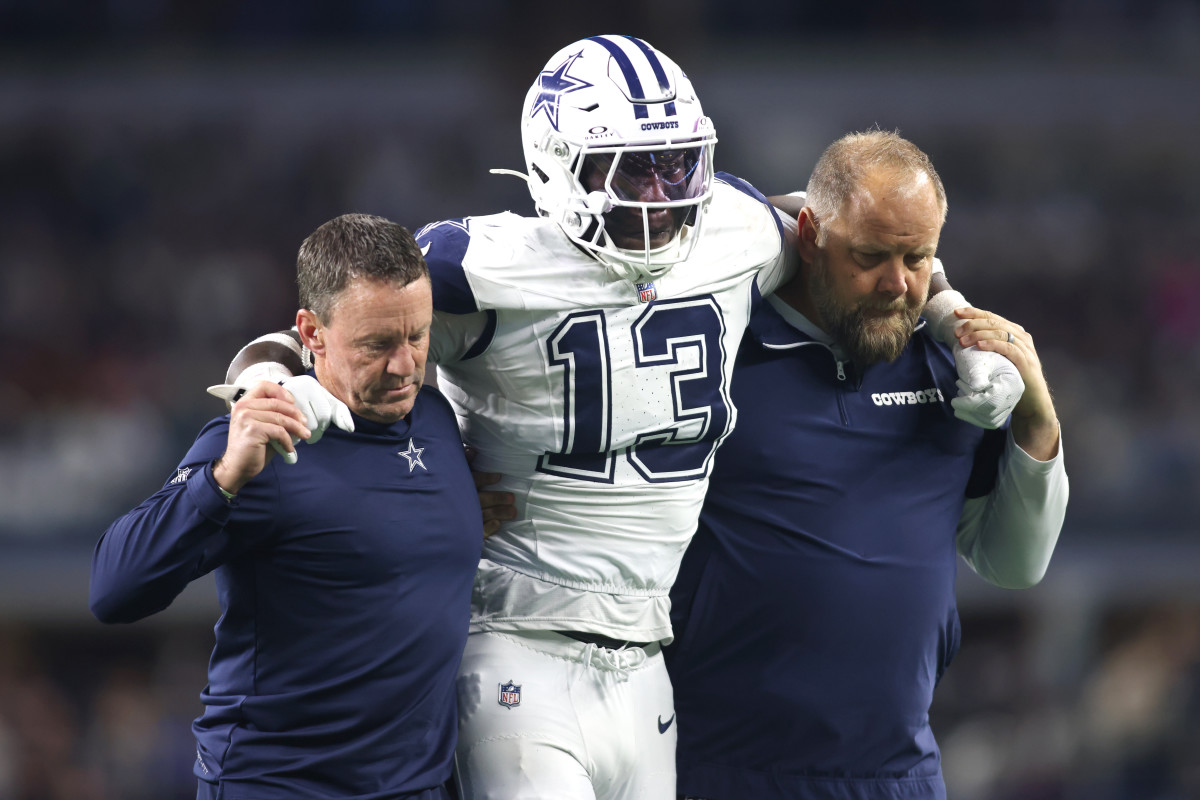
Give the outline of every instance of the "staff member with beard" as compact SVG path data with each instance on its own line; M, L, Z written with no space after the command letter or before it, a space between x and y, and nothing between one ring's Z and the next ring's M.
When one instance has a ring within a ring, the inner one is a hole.
M1027 387L1008 422L988 431L957 419L949 402L956 395L954 356L921 318L947 205L941 181L925 153L892 132L873 131L845 136L827 149L814 170L798 220L801 271L758 309L740 348L732 393L740 418L717 458L700 523L672 592L675 643L666 650L678 721L678 790L681 796L711 800L790 798L945 798L939 753L927 716L934 688L960 645L954 586L958 554L987 581L1008 588L1030 587L1043 577L1061 528L1068 494L1056 414L1032 338L1021 326L979 309L962 308L949 318L960 345L998 352L1014 362Z

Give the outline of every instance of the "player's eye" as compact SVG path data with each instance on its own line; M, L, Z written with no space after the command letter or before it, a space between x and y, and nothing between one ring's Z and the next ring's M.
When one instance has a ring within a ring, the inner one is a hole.
M631 175L643 176L648 175L656 170L652 155L637 153L631 153L624 156L622 167L624 171Z
M661 170L674 170L683 168L684 162L684 158L681 153L672 151L666 151L654 154L655 161Z
M613 154L592 154L585 157L581 176L587 178L590 174L597 173L603 175L607 175L612 164L614 158Z

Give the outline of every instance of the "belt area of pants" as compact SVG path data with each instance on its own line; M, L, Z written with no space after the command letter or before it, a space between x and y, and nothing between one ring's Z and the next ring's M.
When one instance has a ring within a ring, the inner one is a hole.
M623 648L637 647L641 648L648 647L653 642L636 642L620 640L598 634L569 631L557 631L562 635L580 642L597 645L604 648L616 650Z

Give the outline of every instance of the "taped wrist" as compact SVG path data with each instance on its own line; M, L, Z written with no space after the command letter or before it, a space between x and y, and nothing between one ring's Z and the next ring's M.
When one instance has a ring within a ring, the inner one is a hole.
M956 290L950 289L938 293L929 298L925 305L923 313L936 339L952 347L957 341L954 330L960 320L953 313L955 309L970 306L970 304L962 294Z

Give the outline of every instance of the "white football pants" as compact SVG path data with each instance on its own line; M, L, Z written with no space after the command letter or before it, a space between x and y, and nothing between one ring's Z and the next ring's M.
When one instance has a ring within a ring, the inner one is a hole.
M574 640L552 631L471 633L468 638L458 678L459 734L456 769L462 800L675 800L675 762L676 731L671 687L659 644L614 650Z

